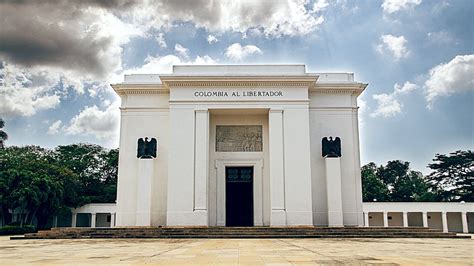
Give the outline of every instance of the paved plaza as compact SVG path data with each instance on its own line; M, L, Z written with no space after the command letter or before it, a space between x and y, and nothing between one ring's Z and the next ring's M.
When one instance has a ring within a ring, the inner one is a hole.
M403 265L474 265L474 240L468 239L196 239L110 239L54 240L11 240L7 237L0 237L0 265L37 264L136 264L183 265L187 264L218 265L291 265L305 264L310 265L333 264L341 264L364 265L368 264Z

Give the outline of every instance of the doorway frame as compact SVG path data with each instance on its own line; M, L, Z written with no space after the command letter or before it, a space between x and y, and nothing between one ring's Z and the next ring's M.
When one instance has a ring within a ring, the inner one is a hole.
M226 167L253 167L253 208L254 226L263 226L263 188L262 184L263 168L263 159L217 159L215 163L217 181L216 190L217 198L216 202L217 218L216 216L217 226L226 226Z

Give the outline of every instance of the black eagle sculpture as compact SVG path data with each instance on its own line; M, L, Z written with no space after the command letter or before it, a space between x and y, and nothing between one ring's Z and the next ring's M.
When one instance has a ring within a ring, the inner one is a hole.
M137 148L137 158L142 159L149 159L156 158L157 142L155 138L151 138L150 142L146 136L144 141L142 137L138 139Z
M322 157L330 157L334 158L341 157L341 141L339 137L337 137L333 140L332 136L330 136L329 139L325 136L322 140Z

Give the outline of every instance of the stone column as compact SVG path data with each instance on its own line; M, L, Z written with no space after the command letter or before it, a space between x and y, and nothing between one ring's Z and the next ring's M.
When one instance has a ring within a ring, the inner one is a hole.
M312 183L311 170L311 150L309 120L309 112L307 103L299 104L285 107L283 119L284 156L285 198L286 224L292 226L308 225L313 226L312 192L311 181Z
M388 212L383 212L383 225L384 227L388 227Z
M91 213L91 228L95 228L96 226L96 213Z
M151 201L152 193L153 171L154 159L138 159L137 189L137 195L136 222L136 226L151 226Z
M115 227L115 219L116 215L115 213L111 213L111 217L110 226L111 228Z
M429 227L428 222L428 217L427 212L422 212L423 227Z
M461 214L462 222L463 233L467 233L469 232L468 227L467 213L466 212L462 212Z
M71 227L76 227L77 223L76 220L77 222L77 213L73 212L72 215L72 222Z
M369 221L369 212L364 212L364 225L365 227L369 227L370 226Z
M403 212L403 227L408 227L408 214L407 212Z
M326 185L327 199L328 221L328 226L340 227L344 226L343 220L342 201L342 194L341 173L340 158L325 157L326 175Z
M448 232L448 225L447 214L446 212L442 212L442 222L443 232L446 232L444 233Z
M269 151L270 179L271 207L271 215L270 226L286 226L285 190L284 167L284 159L283 136L283 110L279 110L271 109L269 112Z
M209 148L209 113L207 109L203 110L195 110L195 154L194 177L194 212L202 225L208 225L208 184Z

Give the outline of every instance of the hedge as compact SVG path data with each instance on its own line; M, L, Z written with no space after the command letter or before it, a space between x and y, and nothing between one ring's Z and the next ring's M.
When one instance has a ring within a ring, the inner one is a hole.
M24 225L23 227L11 225L7 225L3 227L0 227L0 235L19 235L27 233L33 233L37 231L35 226L29 225Z

